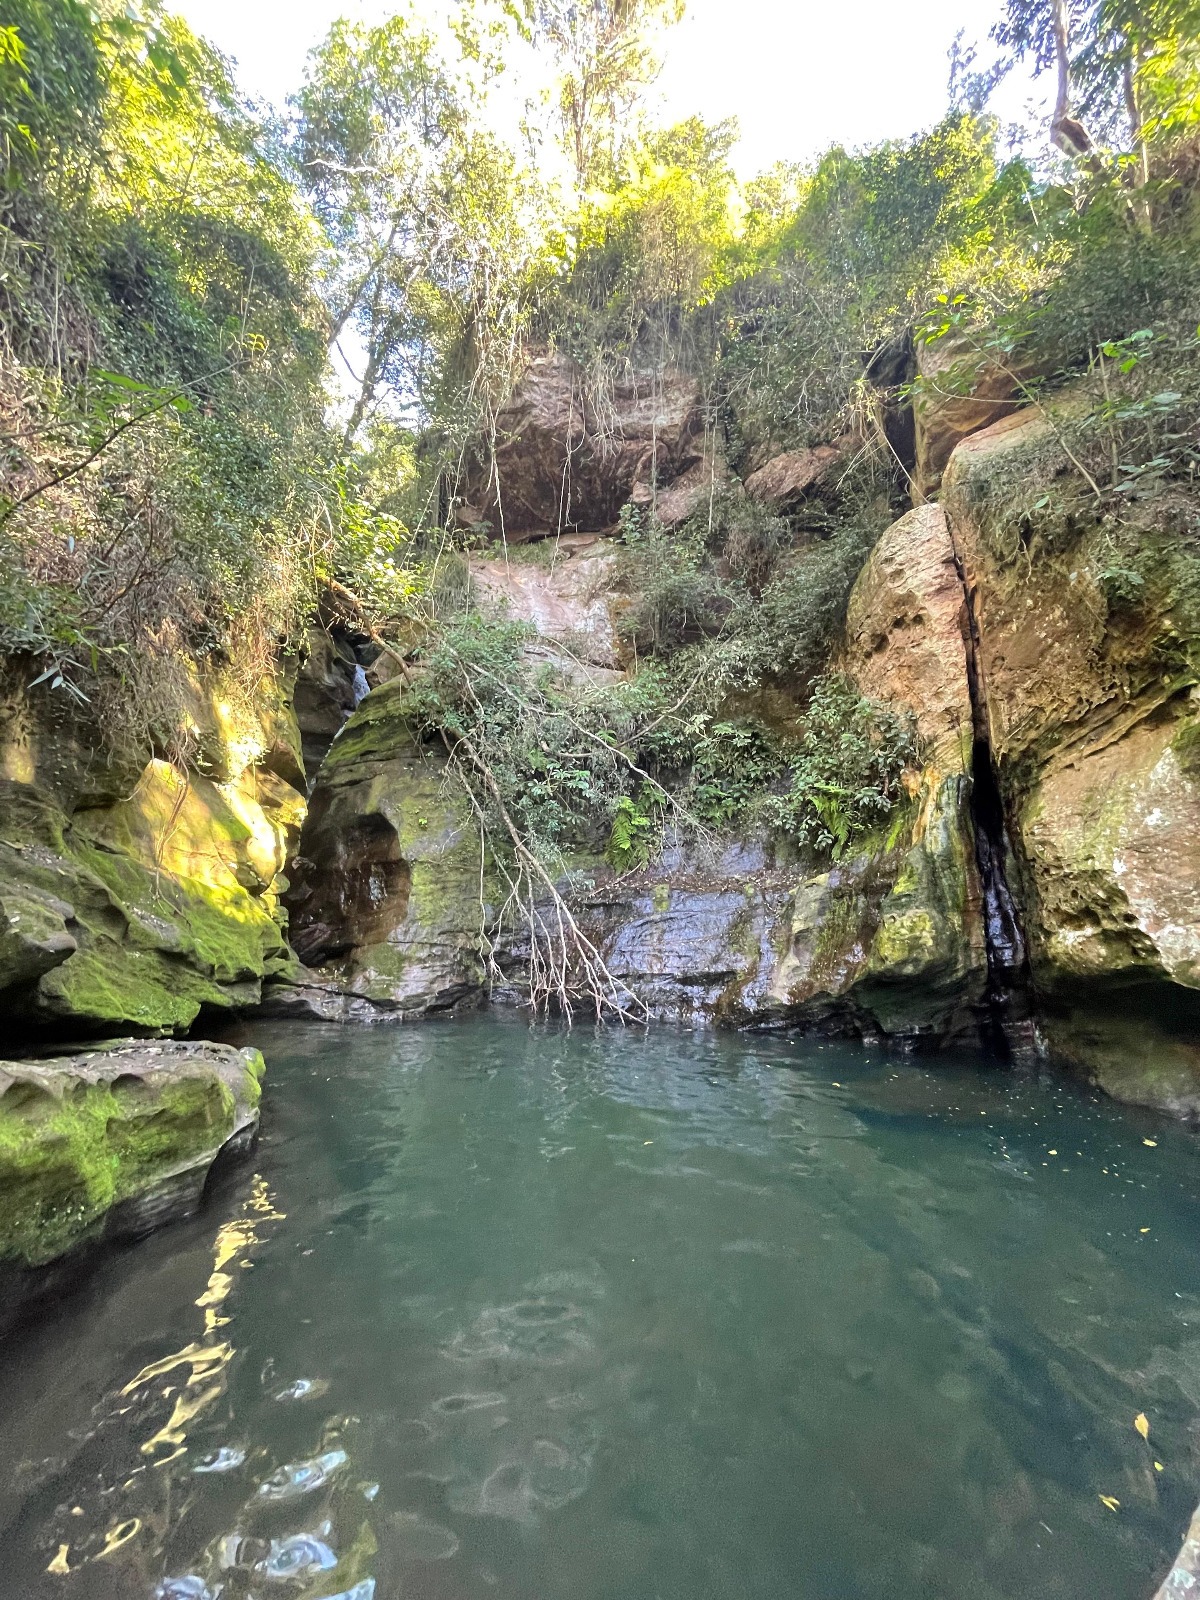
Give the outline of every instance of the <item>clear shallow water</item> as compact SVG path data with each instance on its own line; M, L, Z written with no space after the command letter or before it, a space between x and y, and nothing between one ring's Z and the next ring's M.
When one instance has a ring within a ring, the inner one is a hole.
M529 1032L519 1021L486 1018L400 1030L284 1025L248 1029L269 1060L264 1139L255 1160L220 1182L205 1213L112 1260L51 1318L0 1344L0 1598L127 1600L184 1597L386 1600L781 1600L1147 1599L1170 1563L1200 1488L1200 1148L1190 1132L1075 1092L962 1063L902 1064L850 1048L707 1035Z

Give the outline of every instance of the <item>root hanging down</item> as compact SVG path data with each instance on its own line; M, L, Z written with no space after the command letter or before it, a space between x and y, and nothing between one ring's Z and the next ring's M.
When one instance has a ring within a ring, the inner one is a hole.
M482 783L505 828L514 859L510 867L495 850L492 857L509 890L498 920L500 925L511 919L523 923L529 938L528 973L531 1005L536 1013L557 1009L570 1021L579 1002L590 1005L598 1021L611 1016L624 1023L644 1023L650 1019L644 1003L614 977L596 946L580 927L573 912L542 862L525 845L503 802L490 767L466 735L452 742L443 735L455 774L461 782L486 837L490 821L472 780ZM499 972L489 954L491 975L498 978Z
M599 950L583 930L547 868L525 842L506 805L494 772L478 746L464 732L453 736L439 728L451 770L463 788L486 842L498 819L513 859L507 863L501 850L492 849L492 858L508 892L497 922L501 926L512 919L523 925L529 937L528 975L531 1005L536 1014L559 1010L569 1022L580 1004L590 1007L598 1021L613 1017L623 1024L648 1022L650 1016L644 1003L612 974ZM376 630L361 600L336 580L328 579L328 588L339 602L350 609L373 643L395 663L407 685L414 681L410 662ZM486 955L490 980L502 977L491 950Z

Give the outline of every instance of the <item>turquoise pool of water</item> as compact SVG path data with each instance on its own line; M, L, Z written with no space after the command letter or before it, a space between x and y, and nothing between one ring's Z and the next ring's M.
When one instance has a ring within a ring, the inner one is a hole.
M1058 1078L1026 1079L968 1058L902 1062L850 1046L704 1033L530 1029L515 1017L484 1016L399 1030L256 1024L238 1035L263 1047L269 1066L262 1141L253 1160L218 1179L202 1214L109 1259L64 1302L0 1343L0 1597L4 1600L321 1600L782 1600L1147 1600L1169 1565L1200 1489L1200 1141L1185 1128L1096 1099Z

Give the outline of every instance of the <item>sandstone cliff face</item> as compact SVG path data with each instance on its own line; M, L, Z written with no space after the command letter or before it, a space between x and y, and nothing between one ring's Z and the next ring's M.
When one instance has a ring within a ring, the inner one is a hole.
M1197 1112L1200 1106L1200 784L1193 760L1198 716L1193 659L1195 629L1176 570L1166 505L1143 507L1137 554L1146 574L1133 600L1112 591L1113 534L1063 446L1070 402L1057 414L1030 410L1006 419L959 445L946 474L943 499L971 593L977 627L979 688L1013 834L1017 882L1025 917L1032 973L1048 1043L1120 1097Z
M914 714L925 753L909 847L901 869L883 905L865 976L869 988L892 993L895 1008L903 1008L910 988L945 998L946 1005L932 1026L945 1030L955 1018L961 1032L967 1009L982 1003L987 971L971 805L973 726L965 636L964 598L944 513L935 505L912 510L885 532L859 579L849 602L842 665L870 697Z
M715 851L676 842L642 874L621 878L595 857L571 863L592 887L574 890L577 914L614 976L635 991L655 1016L720 1018L745 1024L800 1024L915 1040L972 1032L986 977L969 801L970 709L961 626L962 595L941 510L927 507L898 523L882 542L855 591L843 665L870 694L917 714L930 753L924 772L913 775L913 799L889 833L830 870L813 871L775 859L765 839L738 839ZM524 955L520 930L496 928L497 907L476 824L439 751L415 746L404 720L404 686L393 682L369 697L336 742L313 795L289 894L295 947L312 970L303 982L277 988L278 1003L332 1017L425 1013L481 999L488 986L482 953L486 943L503 975L498 996L521 999ZM547 629L551 648L564 624L563 598L542 569L492 562L486 574L514 615Z
M322 769L292 869L288 897L294 946L309 970L298 982L277 989L275 1005L336 1019L382 1015L416 1016L448 1008L481 995L484 977L480 892L483 875L479 830L464 794L447 772L444 757L415 743L404 720L404 683L395 679L370 695L342 731Z
M206 769L183 772L160 759L140 765L96 743L92 728L47 694L27 691L15 672L8 681L0 733L0 1002L19 1025L75 1033L129 1029L166 1031L187 1027L205 1007L223 1009L257 1002L264 976L290 965L279 898L282 869L299 832L305 809L299 738L282 683L266 686L258 718L233 717L218 688L197 684L198 759Z
M948 334L932 343L916 345L916 363L919 380L913 404L916 458L913 495L920 501L936 494L949 461L960 442L1023 406L1020 383L1024 374L1010 364L981 352L966 336Z
M620 675L621 655L616 626L621 610L629 601L615 590L617 560L610 543L597 535L567 535L536 547L548 557L537 562L518 559L516 552L470 559L470 573L474 598L481 608L503 617L532 625L538 632L529 653L571 675L592 682L607 682Z
M798 886L792 899L790 945L772 979L771 997L787 1012L801 1017L846 1009L865 1031L909 1039L967 1035L976 1025L988 977L970 807L971 712L962 628L962 592L943 515L939 507L925 507L905 515L884 534L855 586L848 608L845 643L838 664L869 696L915 716L926 756L923 771L913 775L911 807L888 839Z
M699 388L693 379L673 371L632 374L602 397L593 396L577 364L558 352L535 355L497 419L494 455L481 458L469 472L458 518L468 525L487 525L493 537L517 542L558 533L602 531L614 527L622 507L632 499L646 503L662 494L671 519L689 514L696 496L708 492L706 477L719 470L706 453L704 415ZM686 474L692 475L670 502L664 495Z

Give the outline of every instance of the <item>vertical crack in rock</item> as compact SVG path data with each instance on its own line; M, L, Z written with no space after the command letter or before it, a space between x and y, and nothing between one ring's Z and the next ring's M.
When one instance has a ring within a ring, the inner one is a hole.
M971 806L978 868L980 873L988 981L983 1029L986 1043L1005 1059L1024 1062L1035 1057L1035 1038L1030 999L1029 964L1020 918L1006 872L1011 851L1002 796L991 744L986 695L980 668L980 632L974 597L951 523L947 519L955 565L963 592L963 629L973 733Z

